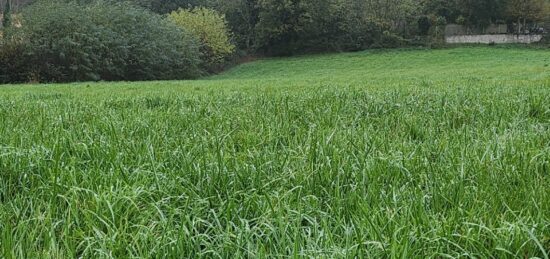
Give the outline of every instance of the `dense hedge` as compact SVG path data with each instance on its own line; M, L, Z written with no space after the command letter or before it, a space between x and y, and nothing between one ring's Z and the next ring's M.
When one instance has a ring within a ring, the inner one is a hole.
M3 82L26 81L30 80L62 82L66 81L179 79L196 77L201 73L198 67L200 60L199 45L194 37L158 15L126 3L99 2L83 5L72 2L40 1L22 10L22 28L11 28L6 30L0 52L0 73L5 76L0 78Z

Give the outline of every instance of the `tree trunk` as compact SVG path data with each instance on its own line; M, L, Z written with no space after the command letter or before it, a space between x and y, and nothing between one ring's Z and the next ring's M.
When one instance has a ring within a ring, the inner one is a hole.
M12 17L11 16L12 11L11 10L11 4L10 0L7 0L4 7L2 20L0 21L2 26L2 27L6 28L11 26L12 21L11 20Z
M517 23L518 29L517 27L517 32L518 38L521 32L521 19L522 18L518 17L518 21Z

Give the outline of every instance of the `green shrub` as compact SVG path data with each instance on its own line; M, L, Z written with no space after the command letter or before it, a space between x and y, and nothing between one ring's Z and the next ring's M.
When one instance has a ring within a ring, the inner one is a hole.
M380 46L384 48L396 48L404 46L407 42L401 37L388 31L384 31L379 40L377 43Z
M201 49L208 69L214 68L220 64L222 64L227 57L234 53L235 47L230 41L230 34L224 16L216 11L205 8L196 8L194 9L180 9L171 13L168 18L182 28L188 30L201 41L202 45Z
M40 1L22 10L22 28L15 31L24 46L24 58L31 73L41 81L77 81L100 80L143 80L191 78L198 76L199 52L196 40L190 35L160 16L128 4L100 2L84 5L70 2Z
M420 36L421 35L428 35L429 32L432 26L432 23L429 17L424 15L419 17L417 22L418 24L418 28Z
M28 65L26 65L31 63L28 62L24 52L25 52L24 45L19 41L11 37L8 37L3 34L7 31L0 31L1 36L0 39L0 83L23 82L32 81L32 75Z
M455 22L460 25L464 25L466 22L466 18L464 16L460 15L460 17L459 15Z

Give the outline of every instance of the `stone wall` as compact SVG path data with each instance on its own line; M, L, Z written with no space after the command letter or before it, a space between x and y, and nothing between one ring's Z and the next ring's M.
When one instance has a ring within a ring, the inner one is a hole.
M454 44L461 43L475 43L488 44L493 43L497 44L514 43L519 43L528 44L538 42L542 40L542 35L524 35L502 34L495 34L493 35L487 34L483 35L465 35L447 36L445 37L446 43Z

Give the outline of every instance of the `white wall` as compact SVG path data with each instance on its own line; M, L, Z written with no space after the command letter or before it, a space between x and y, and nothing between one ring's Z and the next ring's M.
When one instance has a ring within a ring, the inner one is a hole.
M487 44L492 43L498 44L511 43L521 43L528 44L538 42L542 40L542 35L519 35L504 34L500 35L469 35L449 36L445 37L446 42L451 44L456 43L483 43Z

